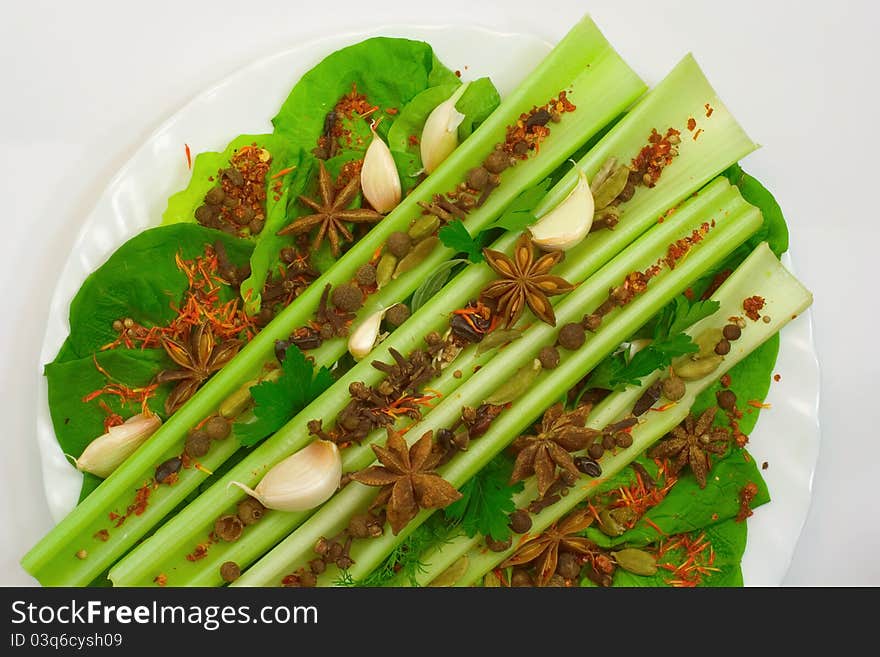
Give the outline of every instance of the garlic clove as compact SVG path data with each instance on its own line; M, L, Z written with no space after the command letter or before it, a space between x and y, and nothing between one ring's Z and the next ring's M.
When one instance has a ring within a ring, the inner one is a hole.
M330 498L339 487L342 474L342 461L340 453L336 445L329 441L319 439L278 463L268 471L254 489L235 481L229 482L261 502L267 508L282 511L302 511L315 508Z
M426 120L420 138L420 151L423 167L426 173L430 173L440 165L455 149L458 145L458 128L466 116L455 109L455 105L464 93L470 83L464 83L454 92L451 97L434 108Z
M384 214L395 208L400 202L402 195L400 177L390 149L380 137L375 133L375 124L371 129L373 136L372 140L365 154L360 176L363 195L373 208L378 212Z
M381 322L389 308L385 308L370 315L359 325L350 334L348 342L348 349L351 354L356 360L360 360L367 356L373 349L379 337Z
M102 478L106 478L147 440L162 424L160 417L150 411L132 416L122 424L110 428L108 432L98 437L89 444L78 458L73 459L76 468L81 471L90 473Z
M541 218L529 228L533 242L544 249L566 251L580 243L588 234L592 225L594 212L594 199L586 175L579 170L578 181L574 188L565 199Z

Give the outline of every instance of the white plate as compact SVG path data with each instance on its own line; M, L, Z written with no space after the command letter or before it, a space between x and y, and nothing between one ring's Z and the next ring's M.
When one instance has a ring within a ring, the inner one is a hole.
M189 145L194 155L205 150L220 150L237 134L271 132L271 119L298 78L330 52L366 37L378 35L406 37L428 41L445 64L461 70L466 80L489 75L502 94L508 93L551 48L551 44L530 35L495 32L479 28L457 25L453 26L389 26L365 32L338 35L306 43L251 64L198 95L159 128L112 179L84 223L71 250L52 298L39 366L42 395L36 426L46 495L53 519L57 522L76 504L82 476L66 462L55 438L48 407L42 364L52 361L69 331L68 310L71 300L87 276L127 239L158 223L169 196L186 185L189 177L184 155L184 143ZM748 447L758 462L768 461L771 467L764 472L774 501L758 510L749 522L749 540L743 565L747 585L780 585L787 570L809 506L813 472L818 451L818 367L812 337L809 312L784 329L777 370L782 382L773 384L768 400L774 409L763 413Z

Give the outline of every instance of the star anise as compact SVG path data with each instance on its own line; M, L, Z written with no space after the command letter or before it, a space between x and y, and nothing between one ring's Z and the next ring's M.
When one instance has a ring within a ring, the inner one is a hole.
M427 432L409 449L401 434L389 430L386 446L372 445L373 450L382 465L370 467L352 474L351 478L366 485L383 487L371 507L375 509L387 504L387 518L395 535L399 533L420 509L443 508L461 498L461 494L450 484L433 471L438 465L441 454L433 449L434 445L432 431Z
M552 326L556 326L556 318L548 297L569 292L575 287L559 276L549 274L550 270L565 257L561 251L547 253L535 260L531 240L527 234L523 233L518 240L512 258L501 252L484 248L483 253L488 265L502 278L489 284L481 293L482 298L494 300L498 311L504 319L506 328L512 326L521 315L526 305L531 309L538 318Z
M671 435L650 450L648 455L654 458L667 458L676 457L671 465L673 473L677 474L687 463L701 488L705 488L709 470L711 466L709 454L722 454L726 451L729 441L729 434L725 429L711 427L718 408L713 406L709 408L696 418L691 414L678 426L673 429Z
M580 555L591 555L598 547L593 541L579 535L592 524L593 516L587 509L579 509L555 523L539 535L523 543L510 558L501 564L501 568L530 564L534 564L537 586L546 586L556 571L560 549Z
M365 208L348 209L348 207L360 191L360 179L355 175L341 190L337 191L323 161L319 161L318 191L320 196L320 202L302 195L298 197L300 202L310 208L315 213L297 218L290 224L279 231L278 235L292 234L297 235L318 227L312 246L313 250L318 250L326 234L330 243L333 256L338 258L340 251L340 236L349 242L353 241L353 236L345 224L349 222L356 223L375 223L382 219L383 215L371 209Z
M576 476L580 475L569 452L585 450L601 432L583 426L590 408L584 406L565 414L562 403L557 403L549 408L544 414L538 434L534 436L519 436L511 446L518 453L510 480L511 484L524 479L533 473L537 475L538 492L542 497L557 479L557 466Z
M241 344L238 340L230 339L218 344L209 323L204 322L191 328L185 341L166 337L162 339L162 345L169 356L180 368L175 370L162 370L156 377L156 382L163 383L174 381L179 382L165 400L165 412L170 415L186 402L208 378L228 363L239 351Z

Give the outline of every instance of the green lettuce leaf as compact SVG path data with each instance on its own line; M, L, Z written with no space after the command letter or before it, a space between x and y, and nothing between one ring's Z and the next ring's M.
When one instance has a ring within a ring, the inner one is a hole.
M205 247L218 241L225 246L229 259L236 264L244 264L251 254L252 244L215 230L188 223L180 223L146 230L128 241L115 251L106 262L88 277L72 301L69 316L71 333L55 361L87 357L118 337L111 324L116 320L128 317L145 326L166 325L177 315L172 305L179 305L188 286L187 278L177 267L175 258L178 254L184 259L192 259L205 253ZM224 301L235 297L234 289L221 285L220 295Z
M56 438L64 453L78 457L89 443L104 433L104 421L107 415L99 401L103 401L110 410L126 419L140 412L140 405L132 402L123 405L118 396L106 394L87 402L83 399L111 382L99 370L96 363L113 377L113 381L134 388L148 385L159 370L174 366L162 349L116 349L72 360L58 361L46 365L44 372L47 379L49 408ZM150 409L164 418L164 402L172 386L160 386L148 403ZM84 479L81 499L102 481L97 477L88 474Z

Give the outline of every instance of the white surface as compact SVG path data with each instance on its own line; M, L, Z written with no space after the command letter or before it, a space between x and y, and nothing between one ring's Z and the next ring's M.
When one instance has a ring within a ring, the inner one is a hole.
M685 51L692 49L737 117L765 148L747 159L750 167L776 194L790 222L798 273L815 294L816 339L823 368L822 424L823 435L808 521L785 584L880 584L880 570L873 555L880 544L880 530L864 507L873 497L875 464L869 394L878 369L870 346L878 314L867 285L870 249L876 248L878 232L870 207L877 137L870 123L878 101L872 65L879 59L872 33L878 17L870 3L835 2L833 14L806 3L740 2L726 12L716 3L683 2L501 3L448 2L427 6L387 1L369 9L369 23L476 22L496 29L535 33L554 41L587 9L616 46L648 82L656 82ZM22 3L6 10L0 33L2 152L0 178L6 207L0 264L7 305L0 326L3 349L0 356L8 451L2 462L0 509L3 532L0 584L30 583L17 564L22 552L47 529L32 419L41 392L31 377L46 319L48 299L76 233L110 177L156 127L200 89L252 60L281 50L312 34L362 27L363 12L342 10L307 16L294 3L227 3L216 0L209 3L151 3L147 6L79 3L74 7ZM784 373L772 394L784 394L787 380ZM46 238L37 249L31 234Z

